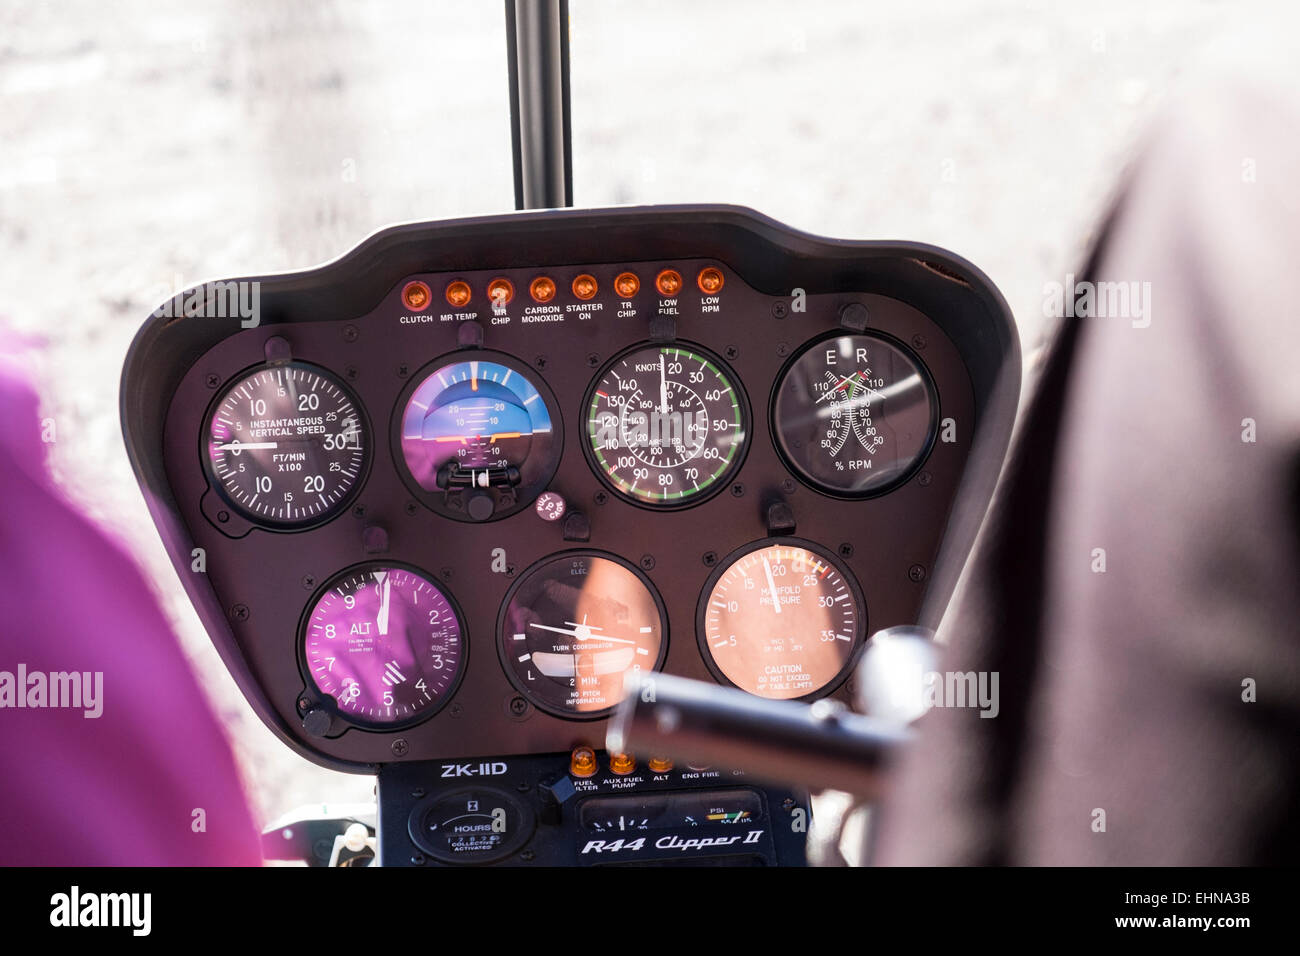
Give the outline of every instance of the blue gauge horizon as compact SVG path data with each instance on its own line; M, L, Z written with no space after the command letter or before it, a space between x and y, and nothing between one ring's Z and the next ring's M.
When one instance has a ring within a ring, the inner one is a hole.
M434 510L456 519L480 521L511 514L527 506L548 483L558 465L563 430L550 391L520 362L499 353L477 352L435 361L419 373L399 403L400 414L395 423L396 456L405 470L404 478L418 498Z

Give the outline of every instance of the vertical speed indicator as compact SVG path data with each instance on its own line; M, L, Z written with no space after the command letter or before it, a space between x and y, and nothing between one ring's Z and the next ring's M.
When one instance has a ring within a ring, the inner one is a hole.
M616 358L593 384L587 404L587 452L593 468L615 492L642 505L669 508L695 503L717 491L742 460L748 432L748 406L733 373L715 356L696 346L668 344L640 346Z
M328 371L306 363L295 362L256 369L231 383L221 394L209 414L204 431L204 464L210 480L230 506L253 522L277 529L298 529L324 521L342 510L359 485L369 452L369 441L361 414L350 392Z

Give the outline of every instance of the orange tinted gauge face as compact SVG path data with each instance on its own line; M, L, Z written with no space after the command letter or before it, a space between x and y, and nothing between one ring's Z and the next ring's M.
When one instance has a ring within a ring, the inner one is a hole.
M498 644L502 662L516 687L536 707L558 716L591 717L605 716L622 698L626 674L657 669L661 665L665 649L666 620L663 609L648 580L620 560L587 552L570 552L545 559L526 572L509 594L500 619Z
M699 614L701 645L716 674L743 690L768 699L791 699L817 696L833 688L846 673L863 641L865 610L856 584L838 562L802 543L760 544L734 558L714 575Z

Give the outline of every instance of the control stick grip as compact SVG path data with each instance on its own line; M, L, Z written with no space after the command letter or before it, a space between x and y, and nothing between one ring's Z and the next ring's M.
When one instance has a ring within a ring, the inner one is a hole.
M626 679L624 699L609 722L606 744L610 751L662 756L691 765L743 770L757 778L814 790L833 789L851 792L871 801L881 794L887 761L912 734L904 725L853 713L837 701L823 700L810 704L762 699L742 691L670 675L633 673Z

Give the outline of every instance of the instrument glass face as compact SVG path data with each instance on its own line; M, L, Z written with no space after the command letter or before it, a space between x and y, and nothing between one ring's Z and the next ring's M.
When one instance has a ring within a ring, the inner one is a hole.
M464 665L464 634L459 614L446 594L424 574L401 566L373 565L344 572L328 583L306 613L301 643L307 674L319 692L334 699L340 714L354 724L388 727L402 725L430 716L444 704L458 684Z
M857 585L836 560L809 542L789 541L756 544L731 557L712 577L701 604L697 622L701 648L710 667L720 678L757 696L773 699L809 698L831 691L843 679L863 642L866 609Z
M398 432L399 457L424 500L451 518L465 518L465 507L442 507L458 494L491 494L495 500L489 512L501 517L527 506L545 486L556 470L562 445L558 416L529 374L512 359L492 353L484 357L437 363L421 375L402 408Z
M297 362L262 368L239 378L220 395L206 422L204 463L210 481L232 508L254 523L274 528L297 528L324 521L344 509L364 470L370 442L357 407L347 389L330 372Z
M499 651L508 675L523 695L538 708L558 716L586 718L606 716L621 699L626 673L660 668L666 651L666 612L649 582L628 564L611 556L571 551L545 559L524 574L508 595L498 629Z
M674 344L641 346L613 361L595 382L587 403L587 450L593 467L611 488L624 497L644 505L669 508L697 502L719 490L742 459L749 425L746 406L734 374L718 359L700 348Z
M934 442L938 404L934 389L925 368L898 344L874 334L854 334L819 340L805 348L786 370L777 387L773 404L773 428L779 451L788 466L805 481L824 492L841 497L869 497L886 492L907 480L924 460Z

